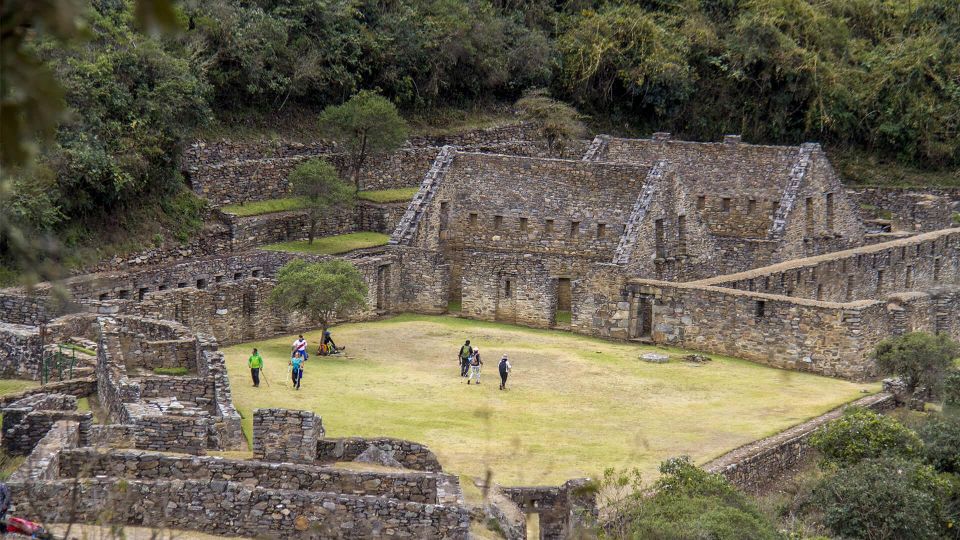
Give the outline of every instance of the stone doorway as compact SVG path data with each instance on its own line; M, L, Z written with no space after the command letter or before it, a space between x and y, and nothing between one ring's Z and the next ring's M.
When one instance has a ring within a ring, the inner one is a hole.
M569 326L571 322L571 307L572 303L571 282L570 278L561 277L557 279L556 287L555 310L554 322L556 326Z
M516 276L511 274L502 274L499 279L499 284L495 312L495 320L502 322L514 323L516 319L515 292L516 286Z
M390 287L391 265L378 266L377 275L377 285L376 308L378 312L385 312L389 310L390 300Z
M631 312L630 339L645 340L650 340L652 336L653 316L653 308L654 300L653 295L641 294L634 297L631 303Z

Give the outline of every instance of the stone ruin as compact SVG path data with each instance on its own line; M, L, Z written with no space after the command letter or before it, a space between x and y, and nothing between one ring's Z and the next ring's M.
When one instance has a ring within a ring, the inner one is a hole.
M960 229L951 227L960 191L846 190L819 145L759 146L730 135L717 144L676 141L663 132L648 139L597 138L576 144L582 159L550 159L525 129L505 128L448 140L417 140L365 173L364 187L420 187L410 203L331 217L326 233L372 230L392 231L390 244L340 256L356 266L368 284L367 307L349 320L365 320L402 312L445 314L452 302L463 306L459 316L571 331L604 338L670 345L738 357L778 367L860 380L876 374L868 352L884 337L916 330L960 334ZM27 515L50 521L63 518L61 501L81 489L77 520L97 521L105 508L116 509L110 522L253 536L362 538L389 535L432 538L466 538L470 519L494 519L507 538L526 538L526 514L538 514L542 539L568 537L597 510L585 480L540 487L491 486L483 509L465 506L456 476L445 474L436 456L420 443L384 438L327 438L320 417L306 411L258 410L253 420L253 461L211 457L209 453L246 448L218 346L283 335L301 329L307 321L271 310L267 301L278 269L295 258L317 261L330 258L257 249L264 242L301 238L305 233L294 215L217 219L210 234L175 252L152 251L107 264L61 283L72 301L58 303L53 284L0 290L0 370L6 377L39 378L44 361L60 343L80 344L97 354L80 356L73 378L3 399L2 444L9 453L29 456L10 479ZM307 157L323 155L337 162L337 150L329 145L197 143L189 153L186 168L193 189L216 205L286 195L286 172ZM788 462L803 437L777 442L717 464L714 468L746 486ZM333 466L358 460L404 467L396 472L358 472ZM96 395L106 423L94 424L92 413L77 411L77 398ZM155 368L182 368L186 375L156 375Z

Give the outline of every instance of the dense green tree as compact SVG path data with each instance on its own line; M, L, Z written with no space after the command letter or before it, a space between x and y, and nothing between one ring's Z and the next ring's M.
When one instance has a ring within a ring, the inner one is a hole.
M571 106L563 102L551 98L545 90L535 89L525 93L523 97L516 102L516 106L521 112L525 120L535 125L539 135L547 145L549 156L562 156L569 142L585 135L587 131L581 119L581 115Z
M652 495L641 485L638 475L617 475L609 471L599 490L608 497L614 493L618 500L608 501L615 512L604 528L615 537L672 539L687 538L708 538L720 540L732 540L744 538L761 539L775 539L780 537L775 527L747 496L740 492L720 475L709 473L693 465L687 456L664 461L660 468L661 476L655 484Z
M299 164L289 175L289 181L292 193L306 200L309 223L308 243L312 244L316 230L316 225L322 217L332 210L342 211L351 208L355 201L356 195L354 188L341 180L335 167L321 159L312 159Z
M928 420L919 428L918 432L924 443L923 455L927 462L940 472L960 474L960 416L952 414L936 415Z
M925 386L936 392L941 389L944 376L953 364L953 360L960 355L960 346L945 334L933 335L921 332L913 332L881 341L876 347L875 354L878 366L884 373L894 374L902 378L909 389Z
M353 311L363 308L366 302L367 287L359 271L347 261L336 259L315 263L311 263L301 260L295 260L283 266L277 274L277 285L271 292L270 301L276 306L286 312L296 312L311 320L320 324L324 332L335 319L345 317Z
M360 190L360 173L368 158L388 153L400 147L407 138L408 127L394 105L389 100L378 94L364 90L355 95L341 105L327 107L320 116L320 124L325 133L343 147L349 156L350 176L355 185L356 191Z
M824 522L838 537L863 540L908 538L920 540L941 538L946 531L947 517L944 504L949 485L937 476L931 467L922 463L894 458L869 459L840 470L821 484L815 494L820 503Z
M844 411L843 415L819 428L810 438L811 445L821 452L824 462L835 465L842 466L852 465L866 459L887 456L909 459L919 455L923 445L917 434L894 419L862 408L851 408Z

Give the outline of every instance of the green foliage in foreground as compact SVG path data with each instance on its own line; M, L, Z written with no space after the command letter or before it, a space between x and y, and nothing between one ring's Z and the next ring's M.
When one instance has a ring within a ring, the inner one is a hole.
M612 502L617 516L607 529L613 537L670 539L689 538L707 538L721 540L750 539L776 539L780 537L774 525L745 494L741 493L722 476L709 473L693 465L686 456L663 461L660 468L661 476L654 486L655 494L646 498L638 474L618 476L608 469L600 489L601 493L630 493Z
M319 322L324 330L336 318L343 318L352 312L363 308L366 303L367 286L357 268L346 261L335 259L317 263L295 260L283 266L277 274L277 284L270 296L270 302L279 308L300 314L309 320Z
M183 376L189 374L189 369L185 367L157 367L153 369L154 373L158 375L175 376Z
M834 465L846 466L855 464L865 459L892 456L900 458L911 458L919 455L923 445L917 434L894 419L862 408L849 408L841 416L818 429L810 438L811 445L822 453L824 462Z
M918 540L943 538L947 527L944 503L950 486L937 476L930 466L917 462L890 457L869 459L838 471L836 475L827 478L815 492L823 507L825 524L838 536L852 539L909 538Z
M304 240L272 244L261 247L263 249L296 253L302 253L318 255L333 255L345 253L355 250L386 245L389 240L389 236L384 234L372 232L357 232L315 239L312 244Z
M960 356L960 345L944 333L933 335L921 332L912 332L883 340L876 347L875 355L878 366L882 372L896 375L902 378L910 390L924 385L937 393L942 390L944 376L953 366L954 359Z
M927 421L919 430L919 434L924 443L924 459L938 471L946 473L960 474L960 416L952 415L939 415Z
M418 191L419 187L412 187L408 188L397 188L393 189L360 191L356 196L360 199L376 203L382 203L405 202L410 200Z

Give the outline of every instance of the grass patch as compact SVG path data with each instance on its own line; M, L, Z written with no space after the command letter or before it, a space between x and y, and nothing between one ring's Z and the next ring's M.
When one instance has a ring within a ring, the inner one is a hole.
M569 325L572 320L572 313L569 311L561 311L557 310L555 319L557 324L564 324Z
M0 379L0 395L6 395L15 394L31 388L39 386L38 382L29 380L11 379Z
M328 437L390 436L424 443L434 450L449 473L481 478L491 469L494 481L506 484L555 484L576 476L599 477L605 467L638 467L650 480L662 459L687 453L700 464L736 447L777 432L862 396L861 390L878 391L878 384L863 384L775 369L736 359L712 355L714 362L698 367L680 361L657 365L638 361L640 353L655 351L678 356L687 351L607 341L554 330L536 329L450 317L403 315L386 320L342 325L334 329L335 342L348 347L346 356L310 358L301 391L292 390L287 369L291 336L237 345L224 350L235 404L243 415L247 433L254 408L272 407L311 410L322 414ZM456 353L466 338L482 350L486 363L480 386L467 386L460 376ZM262 351L267 384L253 389L246 361L252 346ZM513 366L509 391L498 391L497 360L507 352ZM318 341L319 332L305 333L312 349Z
M158 367L153 369L154 374L158 375L177 376L183 376L189 374L189 369L184 367Z
M872 216L878 219L892 220L894 216L892 211L880 208L869 204L864 203L860 204L860 208L864 213L868 214L867 218L868 217Z
M402 188L379 190L361 191L356 195L359 199L377 203L388 203L409 201L418 191L419 187L411 187L409 188Z
M318 238L311 244L306 240L279 243L263 246L262 249L287 252L326 255L335 255L349 252L354 250L385 245L389 242L389 236L384 234L372 232L358 232L334 236Z
M79 345L71 343L65 343L60 345L64 350L72 350L91 356L96 356L98 352Z
M462 302L457 300L450 300L448 303L448 313L460 313L462 310Z
M227 205L220 208L222 212L234 215L240 217L244 217L260 215L279 212L299 210L307 207L308 203L306 199L299 197L290 197L257 201L253 201L240 204Z

